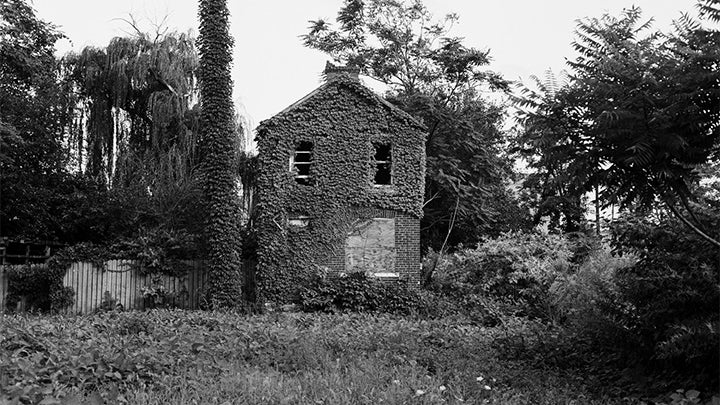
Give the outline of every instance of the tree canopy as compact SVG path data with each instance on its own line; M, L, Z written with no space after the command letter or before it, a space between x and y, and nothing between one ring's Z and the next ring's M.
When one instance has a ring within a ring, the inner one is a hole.
M557 166L561 168L558 172L570 178L575 196L598 185L605 204L618 203L626 207L648 208L661 200L684 221L676 206L684 207L693 216L688 203L693 197L691 187L698 179L699 167L711 160L717 160L720 129L720 32L706 29L686 15L675 22L674 32L667 34L651 30L651 20L643 22L640 8L626 9L619 18L608 15L579 21L574 46L579 56L569 63L571 70L569 83L558 91L535 98L529 92L520 105L530 108L523 115L525 130L519 142L531 151L539 152L538 164L551 175Z
M12 235L48 239L55 239L67 232L68 225L59 219L68 201L74 197L66 191L75 181L64 171L69 159L64 144L64 134L72 119L73 96L66 81L62 80L63 72L54 55L56 41L64 36L53 25L37 18L33 9L25 1L17 0L0 1L0 173L2 177L0 187L0 235ZM56 187L58 192L50 191Z
M506 187L512 175L510 159L503 153L504 133L500 128L505 112L503 108L484 99L481 92L486 89L505 89L509 86L499 75L486 69L490 61L489 52L465 46L462 39L450 35L450 30L459 17L451 13L437 22L420 0L406 1L378 0L347 0L338 12L336 28L325 20L312 21L307 34L303 36L305 45L325 52L337 62L359 68L361 73L386 84L388 89L386 97L401 108L423 120L429 131L426 146L427 159L425 205L422 227L423 245L440 249L449 233L449 245L477 242L482 235L520 226L524 221L522 212Z

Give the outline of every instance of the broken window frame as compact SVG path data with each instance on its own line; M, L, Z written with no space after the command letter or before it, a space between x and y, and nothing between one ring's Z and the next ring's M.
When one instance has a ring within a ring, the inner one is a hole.
M373 181L374 187L388 187L393 185L393 175L392 156L393 146L391 142L387 141L372 141L372 153L373 151L372 159L374 164ZM387 182L378 182L378 175L383 172L387 178ZM378 154L383 148L386 152L386 156L381 156L386 159L380 160L378 158Z
M314 142L306 140L298 142L298 143L290 157L289 162L289 170L294 173L295 180L298 184L307 185L311 185L313 177L312 173L312 169L314 162L313 156L314 150ZM298 159L299 156L307 156L307 160L303 159Z

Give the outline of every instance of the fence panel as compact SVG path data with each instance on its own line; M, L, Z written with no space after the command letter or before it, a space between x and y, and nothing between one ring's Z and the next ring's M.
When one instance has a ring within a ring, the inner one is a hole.
M121 307L125 309L145 309L149 306L156 305L168 305L182 308L195 309L199 307L200 301L200 295L206 281L206 276L204 270L204 262L200 261L189 262L190 268L184 277L173 277L165 275L143 275L129 260L113 260L107 262L104 268L99 268L90 263L81 262L72 264L66 273L62 285L73 288L75 292L75 302L68 312L80 314L90 313L104 306L109 307ZM143 288L152 289L157 289L161 284L164 288L163 299L146 298L143 293Z

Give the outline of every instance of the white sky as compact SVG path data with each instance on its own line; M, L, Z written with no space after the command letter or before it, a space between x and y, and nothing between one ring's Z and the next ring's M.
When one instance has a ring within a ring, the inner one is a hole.
M491 50L492 63L489 68L502 74L509 80L526 80L531 73L540 76L548 67L557 72L565 67L565 58L575 58L571 46L576 20L587 16L599 17L605 10L617 15L621 10L634 4L642 9L646 18L655 17L655 28L668 30L672 19L679 17L682 10L695 17L695 0L515 0L508 1L466 0L424 0L425 5L438 17L454 11L461 19L450 34L465 37L465 46ZM307 32L308 20L326 19L333 22L343 0L228 0L231 14L231 32L235 39L235 48L233 72L235 98L243 103L253 124L270 117L317 87L320 81L320 74L328 57L319 52L303 47L299 36ZM86 45L105 46L113 36L122 36L128 29L127 24L117 19L131 14L148 28L168 15L167 26L172 30L197 32L197 0L33 0L40 18L58 25L71 41L58 44L59 51L79 51Z

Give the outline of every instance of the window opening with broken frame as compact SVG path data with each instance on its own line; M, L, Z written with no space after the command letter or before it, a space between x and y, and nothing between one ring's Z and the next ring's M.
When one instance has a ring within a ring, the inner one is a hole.
M290 170L295 173L295 179L297 183L305 185L312 185L312 178L311 171L313 163L313 142L307 141L303 141L298 143L294 152L290 158Z
M374 182L375 186L392 185L392 169L391 152L392 148L390 143L377 142L373 142L375 167Z

